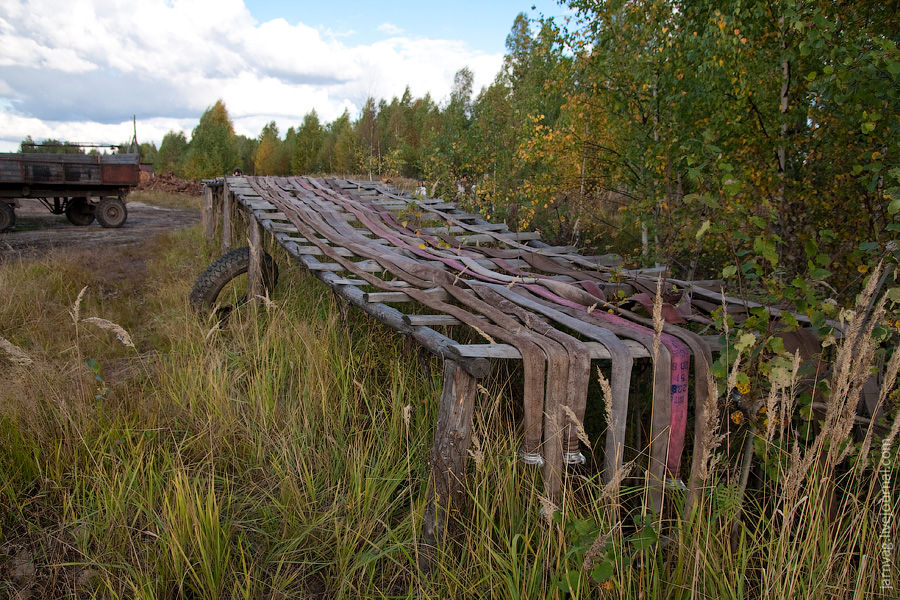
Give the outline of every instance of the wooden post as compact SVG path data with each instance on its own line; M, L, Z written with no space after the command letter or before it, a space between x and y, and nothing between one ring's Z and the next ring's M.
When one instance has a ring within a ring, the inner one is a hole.
M232 240L232 226L231 222L232 212L232 201L227 182L223 185L223 196L222 221L223 225L222 240L222 253L226 254L231 250Z
M204 197L202 218L203 222L205 235L207 242L212 241L215 231L215 221L214 196L212 188L208 185L203 188L203 197Z
M251 304L256 305L259 303L259 297L265 293L262 274L262 255L263 251L262 244L263 235L262 234L263 229L261 224L251 211L248 216L250 259L248 270L248 294Z
M452 511L457 513L464 502L463 486L468 448L470 443L477 381L454 361L445 359L443 387L432 451L431 469L420 543L419 568L424 573L430 573L433 566L435 548L446 538Z

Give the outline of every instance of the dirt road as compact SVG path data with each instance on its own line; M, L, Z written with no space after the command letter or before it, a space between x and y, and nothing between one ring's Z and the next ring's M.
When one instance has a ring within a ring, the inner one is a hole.
M200 212L196 210L183 210L158 207L135 201L127 203L128 217L123 227L115 229L105 229L95 222L90 226L80 227L72 225L64 215L53 215L36 200L25 200L16 211L16 226L10 231L0 234L0 262L14 258L38 258L52 249L71 249L75 250L109 248L135 245L163 233L190 226L200 221Z

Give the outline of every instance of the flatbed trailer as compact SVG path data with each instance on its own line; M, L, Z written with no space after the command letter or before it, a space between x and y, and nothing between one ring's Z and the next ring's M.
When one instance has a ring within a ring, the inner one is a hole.
M95 219L104 227L121 227L127 219L125 199L129 191L140 183L140 158L138 154L91 155L76 154L0 153L0 232L10 229L15 225L15 209L22 199L37 199L53 214L65 214L69 221L78 226L90 225Z

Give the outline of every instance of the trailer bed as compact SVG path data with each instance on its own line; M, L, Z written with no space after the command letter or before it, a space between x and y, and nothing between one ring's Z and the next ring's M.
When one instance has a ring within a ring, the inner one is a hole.
M0 158L0 198L45 198L75 196L99 196L120 195L140 183L140 158L138 154L93 155L71 154L41 154L1 153Z

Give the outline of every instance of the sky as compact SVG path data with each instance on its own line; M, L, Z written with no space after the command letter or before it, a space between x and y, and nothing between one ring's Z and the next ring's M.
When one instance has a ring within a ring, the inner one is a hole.
M135 115L138 142L160 142L167 131L184 131L189 138L202 112L222 98L239 134L256 137L266 123L275 120L282 134L314 108L323 122L331 122L346 109L354 116L368 96L389 99L402 94L407 84L415 97L429 93L437 102L448 98L454 73L466 65L473 71L476 91L491 82L501 66L507 36L517 13L562 17L569 11L552 0L361 1L213 0L0 0L0 151L13 152L29 134L35 141L50 138L75 142L122 143L132 139Z

